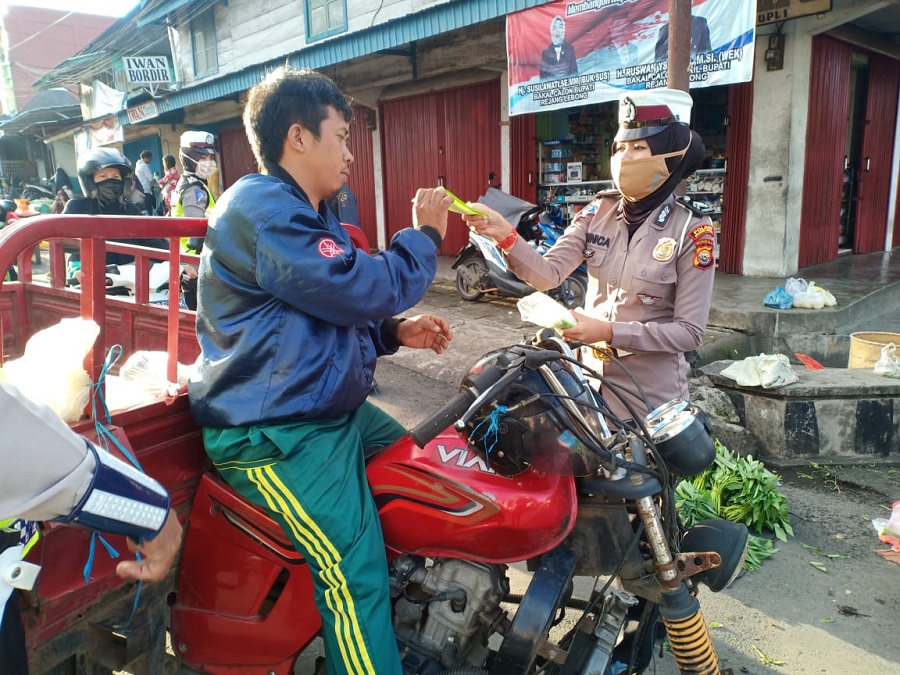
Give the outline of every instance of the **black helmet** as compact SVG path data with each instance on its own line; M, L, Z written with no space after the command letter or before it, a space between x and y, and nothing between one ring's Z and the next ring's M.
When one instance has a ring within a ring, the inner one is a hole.
M523 367L520 377L483 408L469 421L465 432L471 445L484 457L490 468L502 475L510 476L521 472L530 466L547 473L581 476L595 475L600 467L599 457L584 441L596 443L603 435L595 394L575 373L570 363L561 360L548 362L535 369ZM486 366L505 359L508 348L490 352L482 357L468 370L461 383L460 389L471 389L475 386L471 378Z
M95 197L97 188L93 176L100 169L112 167L118 168L127 187L132 171L131 161L115 148L93 148L80 157L77 169L79 181L85 197Z
M3 199L0 203L0 220L4 221L7 215L16 211L17 207L16 203L11 199Z

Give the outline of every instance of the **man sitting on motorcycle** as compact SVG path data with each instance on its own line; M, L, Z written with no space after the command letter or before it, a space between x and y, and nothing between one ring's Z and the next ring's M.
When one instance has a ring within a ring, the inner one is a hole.
M326 203L346 183L353 157L347 146L353 110L332 81L319 73L280 69L251 89L243 120L261 173L244 176L221 195L211 216L199 267L197 332L202 352L189 388L192 412L204 431L205 448L223 477L247 499L267 509L306 558L312 571L329 674L398 675L402 672L390 615L388 571L378 514L365 477L364 447L385 447L405 433L402 425L367 401L377 356L392 353L402 346L443 352L452 336L446 320L429 314L399 321L391 317L419 303L433 280L451 199L439 188L418 190L413 207L414 227L397 232L388 249L373 257L358 251Z

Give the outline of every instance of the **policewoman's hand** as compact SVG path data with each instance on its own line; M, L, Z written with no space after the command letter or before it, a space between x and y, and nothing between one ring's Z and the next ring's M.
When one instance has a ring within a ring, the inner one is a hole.
M592 344L600 342L611 343L613 337L612 330L612 326L609 322L600 320L590 317L578 308L572 311L577 323L574 327L563 330L562 334L565 339L575 341L579 341L586 344Z
M477 233L491 238L498 243L503 241L514 232L514 227L496 211L480 203L468 203L471 207L486 214L487 215L463 215L462 217L467 224L475 229Z

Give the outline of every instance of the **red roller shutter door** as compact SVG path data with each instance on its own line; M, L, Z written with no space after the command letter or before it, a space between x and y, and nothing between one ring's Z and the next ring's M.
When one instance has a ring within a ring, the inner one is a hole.
M870 61L866 115L863 136L858 188L858 200L854 249L857 254L884 250L886 236L894 152L894 136L896 127L898 94L900 90L900 62L877 54L871 54Z
M727 168L725 179L718 266L719 271L728 273L741 274L745 244L747 197L749 178L750 154L750 131L752 116L753 86L751 82L730 86L728 96L728 115L729 123L726 142Z
M388 238L401 229L412 225L411 200L418 188L443 184L461 198L474 201L486 191L490 171L500 177L500 90L498 80L404 99L388 101L381 104L381 125L384 170L385 210ZM455 255L468 240L468 231L458 214L450 214L450 222L440 255Z
M361 226L373 248L377 244L377 229L375 199L375 186L372 137L372 128L369 124L370 120L374 122L375 111L361 106L354 106L354 120L351 125L350 150L354 157L348 184L356 197Z
M845 152L844 141L849 111L849 90L852 48L848 45L827 36L820 35L813 37L802 207L801 215L798 265L800 269L816 264L837 258L844 156Z
M537 163L536 114L526 114L511 117L510 122L510 192L515 196L531 202L536 202L536 187Z

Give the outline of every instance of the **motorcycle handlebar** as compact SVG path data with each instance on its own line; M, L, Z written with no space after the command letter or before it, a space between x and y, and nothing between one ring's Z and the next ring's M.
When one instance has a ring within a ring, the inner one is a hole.
M486 366L483 371L470 377L473 386L467 387L464 391L450 399L447 404L428 417L410 430L410 435L414 443L419 447L423 448L440 433L458 421L477 398L479 393L485 391L497 382L504 375L504 371L493 366Z

